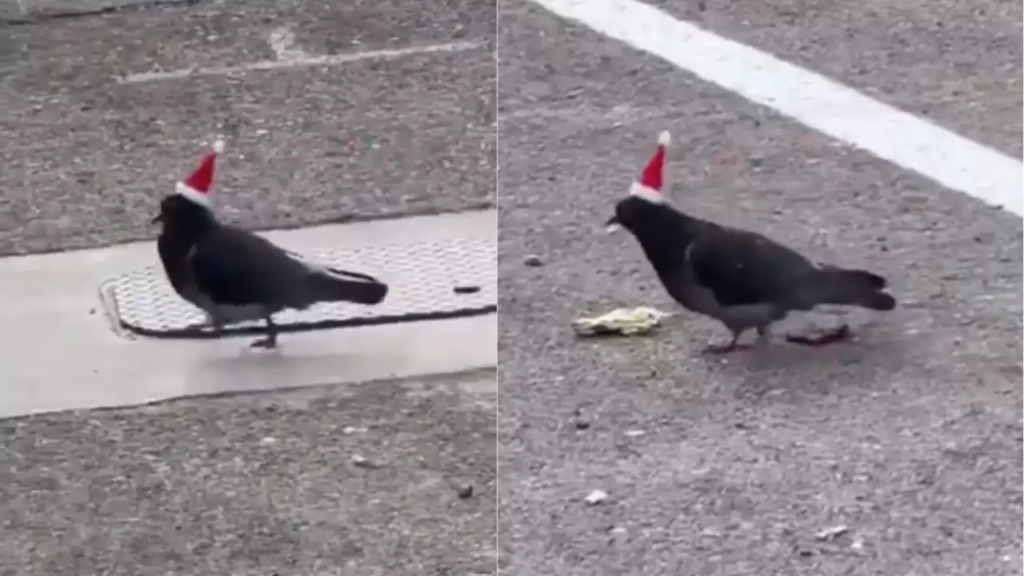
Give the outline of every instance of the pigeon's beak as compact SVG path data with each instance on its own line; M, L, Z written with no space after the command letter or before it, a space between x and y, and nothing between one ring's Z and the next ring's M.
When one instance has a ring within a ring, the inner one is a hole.
M606 232L610 234L622 230L622 226L617 217L613 215L605 224L606 228Z
M163 222L165 216L161 213L154 217L151 222L155 224L158 223Z

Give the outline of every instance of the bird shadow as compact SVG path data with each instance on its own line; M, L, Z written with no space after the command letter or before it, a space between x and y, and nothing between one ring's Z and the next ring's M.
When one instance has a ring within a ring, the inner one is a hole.
M739 397L756 398L779 392L792 392L810 394L826 394L838 387L845 389L868 389L890 380L913 361L913 352L904 341L891 337L884 331L861 331L848 340L817 347L794 344L774 339L759 343L752 347L718 359L717 371L737 382L735 394Z

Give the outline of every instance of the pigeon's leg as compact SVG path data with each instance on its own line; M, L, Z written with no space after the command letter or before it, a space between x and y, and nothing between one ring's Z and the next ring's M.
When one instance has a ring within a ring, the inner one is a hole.
M212 317L209 325L216 337L219 338L223 337L224 331L224 324L220 318Z
M267 334L266 338L261 339L254 341L250 346L254 348L258 348L273 349L277 347L277 337L278 333L276 325L273 320L272 315L268 314L264 317L267 329Z
M732 339L727 344L710 344L705 347L702 352L705 354L725 354L736 350L749 348L751 345L742 345L738 344L738 340L742 335L744 331L733 331Z
M852 332L848 325L844 324L837 329L817 337L793 335L787 335L786 339L789 342L803 345L816 347L849 340L852 336Z
M771 324L767 324L765 325L757 326L756 329L758 337L752 345L759 345L763 346L769 343L771 339L772 330L771 329Z
M756 328L760 338L766 336L769 325L783 316L776 306L767 303L763 304L742 305L720 308L714 316L719 319L732 334L732 340L725 345L713 344L706 347L704 352L710 354L724 354L740 349L747 349L752 347L754 343L743 345L738 344L740 337L750 328Z

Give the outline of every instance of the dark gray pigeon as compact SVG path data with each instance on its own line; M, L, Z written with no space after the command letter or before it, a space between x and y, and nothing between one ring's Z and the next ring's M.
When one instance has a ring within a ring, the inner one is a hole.
M271 315L284 309L305 309L319 302L343 301L371 305L383 302L389 287L370 276L325 268L304 261L255 234L219 223L211 209L181 194L164 197L154 222L161 222L163 227L158 243L158 250L170 283L180 295L207 313L214 327L220 329L226 324L262 319L267 323L267 337L254 342L251 346L270 348L277 346L277 328Z
M763 338L771 325L793 311L808 311L822 305L850 305L881 311L893 310L897 301L884 291L888 283L883 277L867 271L848 269L815 263L796 252L757 233L723 226L688 215L669 205L662 194L662 168L669 137L668 132L660 134L658 147L642 173L640 181L632 185L629 196L616 204L614 216L606 223L610 228L621 227L629 230L638 241L661 282L671 297L688 310L720 320L732 334L731 341L723 345L712 344L704 349L709 353L725 353L736 349L741 335L753 327ZM817 339L789 336L789 341L810 345L820 345L845 339L850 335L849 327L845 325L835 331Z
M165 227L158 239L158 250L165 272L175 291L184 299L205 312L212 308L212 303L198 291L193 281L188 261L191 244L188 238L182 236L182 231ZM175 184L175 193L192 202L207 209L211 209L209 194L213 181L218 156L224 149L225 145L223 141L219 140L212 144L211 149L204 154L194 169L182 180ZM206 325L220 328L215 319L207 312Z

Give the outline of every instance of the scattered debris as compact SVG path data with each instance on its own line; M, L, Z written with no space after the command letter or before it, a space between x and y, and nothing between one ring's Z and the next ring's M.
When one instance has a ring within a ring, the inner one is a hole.
M342 431L345 434L364 433L368 431L366 428L360 428L349 426L345 426Z
M600 489L592 491L585 499L585 502L590 505L595 505L599 504L604 501L608 498L608 494Z
M467 483L465 484L461 484L457 489L457 496L461 499L468 499L472 497L474 493L474 489L472 484Z
M628 437L637 437L646 434L645 430L635 429L624 431L624 435Z
M818 532L815 536L817 540L824 542L830 542L847 533L850 529L844 525L838 525Z
M572 321L572 327L578 336L624 335L625 336L649 334L661 326L661 321L673 315L650 307L638 307L634 308L620 308L595 317L582 317Z
M267 436L261 439L261 443L266 445L273 444L277 442L276 438Z
M539 256L530 254L524 260L524 265L531 267L541 267L543 264L543 262Z
M377 464L360 455L357 454L352 456L352 462L355 466L367 469L377 469L381 467Z
M584 418L576 418L574 421L575 428L578 430L584 430L589 429L591 425L590 421Z

